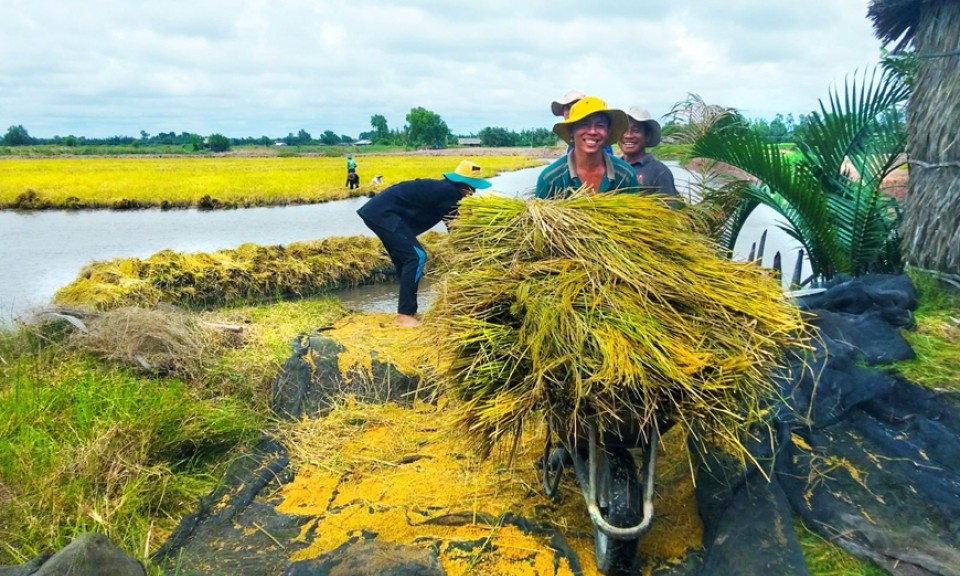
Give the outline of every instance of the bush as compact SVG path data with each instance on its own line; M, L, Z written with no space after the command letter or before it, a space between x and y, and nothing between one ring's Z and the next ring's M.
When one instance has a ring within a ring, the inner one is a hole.
M208 136L207 143L208 147L214 152L225 152L230 150L231 144L229 139L221 134L216 133Z

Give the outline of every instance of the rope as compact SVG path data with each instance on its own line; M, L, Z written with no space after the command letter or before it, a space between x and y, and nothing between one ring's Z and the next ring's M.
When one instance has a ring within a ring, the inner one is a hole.
M937 163L928 163L923 161L917 160L909 160L908 164L917 166L924 169L944 168L949 167L955 167L960 168L960 161L956 161Z
M928 54L917 54L916 58L929 59L947 57L953 56L960 55L960 48L952 51L940 53Z

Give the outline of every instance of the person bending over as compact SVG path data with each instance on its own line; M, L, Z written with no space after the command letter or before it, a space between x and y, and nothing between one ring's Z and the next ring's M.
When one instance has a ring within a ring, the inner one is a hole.
M464 160L451 172L444 173L442 179L418 179L401 182L388 187L364 204L357 212L364 222L380 239L395 267L399 281L399 295L395 325L405 327L415 327L421 325L416 316L418 308L417 295L419 282L422 277L426 260L426 254L416 237L443 221L448 222L457 215L458 205L462 198L472 194L478 189L484 189L492 186L489 181L481 177L481 166Z

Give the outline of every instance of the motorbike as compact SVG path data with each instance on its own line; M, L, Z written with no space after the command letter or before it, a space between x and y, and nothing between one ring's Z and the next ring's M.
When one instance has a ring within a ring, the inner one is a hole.
M630 573L636 560L638 539L650 529L654 514L654 482L660 431L669 428L670 422L656 422L644 428L629 423L614 430L600 431L596 419L588 419L576 431L564 429L559 423L548 423L542 462L542 480L547 496L556 501L559 497L559 486L566 466L572 466L594 528L595 558L598 569L608 576L617 576ZM639 459L634 458L634 452L639 452Z

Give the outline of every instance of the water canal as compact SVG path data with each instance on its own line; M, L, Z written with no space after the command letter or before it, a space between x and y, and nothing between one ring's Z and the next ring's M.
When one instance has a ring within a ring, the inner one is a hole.
M84 265L92 261L126 257L145 258L164 249L186 252L204 252L234 248L244 243L272 245L329 237L371 234L355 213L367 198L355 198L321 204L211 211L184 210L98 211L50 211L22 212L0 211L0 322L0 326L10 326L15 318L32 308L48 304L58 288L72 282ZM772 211L758 211L750 218L733 257L743 259L764 229L769 229L765 265L769 265L775 250L790 250L794 255L784 254L784 269L788 276L796 257L796 242L774 226ZM341 292L346 305L360 309L392 309L395 295L392 287L365 287ZM531 194L541 168L528 168L491 178L493 187L483 193L522 195ZM675 163L668 163L682 192L687 190L692 175Z

